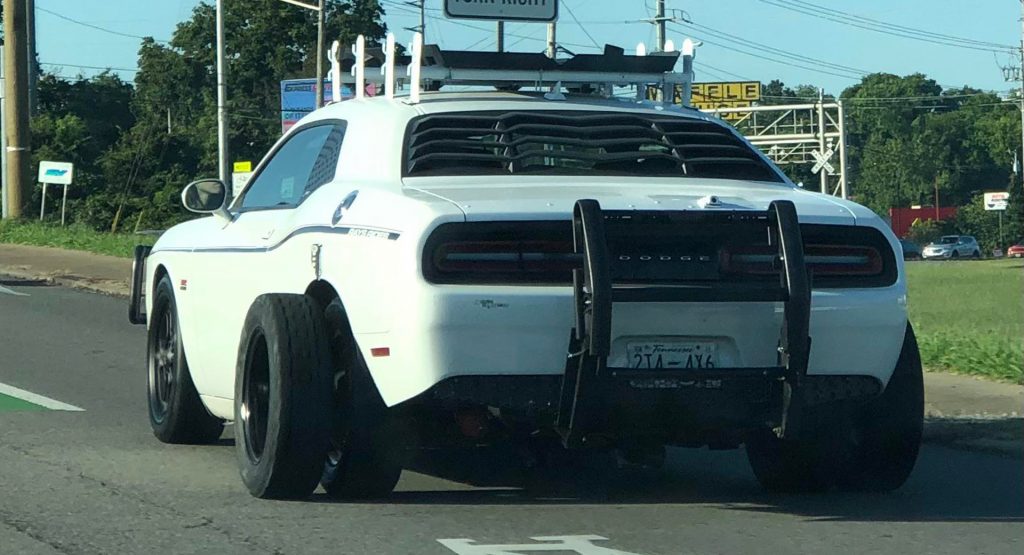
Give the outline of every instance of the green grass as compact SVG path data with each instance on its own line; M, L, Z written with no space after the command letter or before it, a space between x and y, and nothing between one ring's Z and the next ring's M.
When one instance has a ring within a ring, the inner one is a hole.
M38 222L5 220L0 220L0 243L7 243L54 247L92 252L126 258L130 258L136 244L152 244L155 240L154 236L122 233L118 234L98 232L90 228L78 225L63 227Z
M916 330L924 365L930 369L977 375L1024 384L1024 260L1005 260L949 262L913 262L907 264L910 318Z

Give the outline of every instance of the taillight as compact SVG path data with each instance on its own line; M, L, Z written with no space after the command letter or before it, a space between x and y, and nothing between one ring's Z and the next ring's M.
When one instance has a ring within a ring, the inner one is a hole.
M542 281L563 282L573 269L575 258L571 243L558 241L482 241L478 240L466 241L455 240L441 243L435 248L432 259L433 269L439 277L473 281L484 281L501 280L513 282L520 281Z
M814 276L877 276L883 272L883 260L878 250L872 247L844 245L820 245L812 244L804 247L805 264ZM729 274L777 274L781 268L776 249L766 245L723 248L721 254L722 272Z

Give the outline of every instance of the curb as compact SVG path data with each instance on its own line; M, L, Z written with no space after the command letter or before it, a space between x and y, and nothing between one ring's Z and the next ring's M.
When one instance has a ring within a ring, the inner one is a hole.
M67 274L48 274L36 272L23 267L0 266L0 276L6 276L16 280L35 281L41 281L51 285L57 285L125 299L129 298L129 285L125 282L110 280L100 280Z

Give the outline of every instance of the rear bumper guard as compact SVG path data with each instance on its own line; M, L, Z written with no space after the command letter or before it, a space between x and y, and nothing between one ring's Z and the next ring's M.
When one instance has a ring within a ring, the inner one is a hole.
M556 427L566 447L576 448L588 446L618 427L607 420L619 400L647 395L652 403L661 404L674 400L683 405L704 391L728 392L735 381L762 380L765 384L773 427L780 437L797 437L801 432L801 418L808 397L804 391L811 342L809 331L811 287L804 260L803 243L795 206L789 201L773 201L761 216L769 236L769 244L778 248L779 283L728 284L641 282L617 283L612 273L613 260L605 224L607 218L616 218L617 223L644 216L638 211L603 211L596 200L580 200L575 205L573 217L574 245L580 266L573 273L575 319L559 402ZM778 366L766 368L720 368L712 370L665 370L649 371L607 366L611 343L612 304L619 302L767 302L783 302L784 314L778 349ZM749 220L750 212L741 216Z

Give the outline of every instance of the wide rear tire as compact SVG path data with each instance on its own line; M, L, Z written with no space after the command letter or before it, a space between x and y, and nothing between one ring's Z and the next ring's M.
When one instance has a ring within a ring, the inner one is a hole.
M321 310L312 299L302 295L269 294L258 297L249 310L243 329L236 373L235 406L236 452L242 479L251 494L259 498L300 499L309 497L317 487L328 448L333 414L331 357L326 325Z
M923 379L920 357L913 329L908 323L901 353L889 383L880 396L866 403L839 410L826 409L819 414L808 414L816 424L807 437L799 440L782 440L769 430L760 430L749 438L746 445L747 456L755 475L763 487L769 491L790 492L822 491L833 487L854 491L892 491L903 485L915 466L922 438L924 406Z
M148 387L148 415L154 435L162 442L172 444L207 444L216 441L223 432L223 421L211 415L202 403L191 378L182 342L173 286L169 277L165 275L158 283L154 293L153 307L148 330L147 353Z

